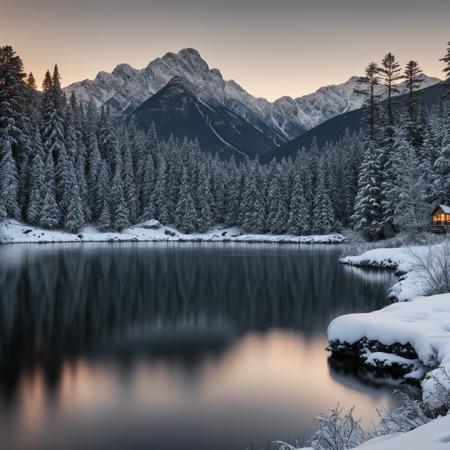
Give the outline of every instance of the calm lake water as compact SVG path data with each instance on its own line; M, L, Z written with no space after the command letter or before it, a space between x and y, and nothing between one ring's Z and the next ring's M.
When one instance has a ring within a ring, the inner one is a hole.
M391 389L362 381L357 376L339 371L328 360L325 332L329 321L339 314L372 310L386 304L386 287L393 283L393 275L385 272L367 272L337 264L340 248L295 245L195 244L85 244L81 246L32 245L3 246L0 250L0 448L27 450L245 450L254 439L254 449L268 449L268 441L309 437L315 428L314 417L339 403L346 408L356 405L355 415L368 422L376 418L376 407L392 407Z

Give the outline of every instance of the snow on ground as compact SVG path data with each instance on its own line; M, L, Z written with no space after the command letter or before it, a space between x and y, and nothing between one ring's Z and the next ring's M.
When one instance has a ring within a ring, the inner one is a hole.
M408 248L382 248L371 250L357 256L349 256L339 259L344 264L360 267L366 267L380 269L391 269L396 270L398 274L401 274L400 280L390 289L389 295L399 301L407 301L426 294L424 286L420 276L414 270L416 255L425 255L431 251L439 251L440 244L432 246L416 246Z
M355 448L365 450L442 450L450 448L450 415L436 419L409 432L405 433L384 436L373 439L366 442L360 446Z
M127 228L120 233L112 232L101 232L93 227L86 227L78 234L74 234L61 230L47 230L26 225L13 220L7 220L0 224L0 243L36 243L77 242L161 242L169 241L186 242L206 242L285 243L320 244L335 244L342 243L346 240L341 234L319 235L306 236L257 234L247 234L237 227L229 228L218 226L203 234L184 234L169 226L163 226L157 220L152 220Z
M405 368L407 373L406 378L421 380L423 401L433 410L450 403L450 293L425 297L425 287L417 260L417 255L434 267L438 267L438 257L447 249L440 244L409 248L390 248L370 250L361 255L342 258L340 262L354 266L396 269L401 275L400 281L391 289L391 293L401 301L371 313L343 315L332 321L328 329L328 339L330 343L339 343L345 349L360 344L360 357L363 363L369 366L389 369L395 366ZM370 450L430 450L450 448L450 415L436 419L410 432L377 438L367 442L358 448ZM411 347L417 355L417 360L410 354L399 355L399 346L405 348Z
M392 287L391 292L399 300L410 300L406 302L395 303L380 310L369 313L345 315L337 318L328 326L328 341L352 345L365 340L378 342L385 346L392 346L392 353L366 350L359 354L364 363L370 366L387 367L394 365L405 367L410 366L409 377L420 379L427 373L422 382L423 398L431 407L439 407L437 392L440 388L437 380L450 389L450 293L425 297L426 289L417 262L417 255L421 255L424 261L436 267L438 259L446 250L442 243L431 246L425 246L409 248L391 248L370 250L361 255L342 258L342 263L358 266L395 269L402 273L401 280ZM395 355L395 343L403 346L410 344L416 353L419 360L402 358L406 355Z
M444 450L450 448L450 415L436 419L411 431L404 433L397 433L373 438L354 448L356 450ZM312 450L311 446L297 450Z

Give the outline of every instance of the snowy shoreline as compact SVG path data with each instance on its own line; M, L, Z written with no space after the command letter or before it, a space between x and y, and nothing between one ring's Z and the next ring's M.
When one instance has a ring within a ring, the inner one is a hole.
M184 234L172 227L162 225L154 219L128 228L119 233L113 232L102 232L93 227L86 227L79 234L74 234L61 230L48 230L26 225L13 220L8 220L0 225L0 244L66 243L88 243L103 242L107 243L128 242L168 242L211 243L215 242L222 243L264 243L287 244L341 244L346 242L346 238L340 234L302 236L286 235L254 234L247 234L237 227L227 228L220 226L215 227L205 233Z
M437 254L441 249L439 244L431 247L395 248L383 248L368 251L360 255L341 258L340 262L348 265L396 270L400 280L389 289L389 297L398 301L378 311L361 314L351 314L338 317L330 323L327 333L331 351L338 356L347 352L365 366L383 370L396 372L406 380L415 380L421 383L424 401L431 407L439 408L436 396L436 380L442 380L444 370L450 375L450 293L428 296L422 279L414 262L415 255Z
M360 255L341 258L340 263L352 266L395 270L400 279L389 291L390 298L394 298L398 301L378 311L361 314L351 314L338 317L330 323L327 333L331 351L338 359L345 355L362 366L374 369L388 374L392 373L408 381L420 382L422 390L422 400L427 407L433 411L448 407L448 398L450 390L450 293L429 296L425 296L425 287L415 260L418 255L428 255L428 261L433 265L432 255L440 252L440 244L431 247L397 248L389 248L370 250ZM408 432L390 434L372 439L356 448L369 448L374 450L415 449L439 449L450 442L450 414L431 421Z
M430 250L428 246L415 246L408 248L403 247L393 248L380 248L367 251L360 255L343 257L339 261L340 263L351 266L372 269L393 270L399 279L389 290L388 295L391 300L396 301L410 301L420 296L425 294L423 284L418 275L414 270L414 255L423 255ZM436 245L432 248L438 249L440 245Z

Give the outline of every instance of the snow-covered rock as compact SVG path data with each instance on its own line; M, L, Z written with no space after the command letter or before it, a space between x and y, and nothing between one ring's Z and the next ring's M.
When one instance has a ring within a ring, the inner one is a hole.
M428 373L422 381L423 399L433 408L438 408L443 399L439 391L442 387L436 380L450 389L450 330L450 293L426 297L419 297L410 302L395 303L380 310L369 313L344 315L332 321L327 333L332 351L336 353L346 353L351 352L353 356L358 356L363 363L380 368L388 368L392 365L402 366L410 366L410 370L404 370L413 378L422 378L423 374ZM421 364L416 361L416 355Z
M91 100L99 107L107 103L115 113L130 112L162 88L175 76L180 76L192 84L199 99L208 102L213 100L222 103L261 131L263 127L267 134L267 128L273 131L268 137L278 144L296 137L306 130L310 129L335 116L362 107L365 97L354 90L358 87L357 77L353 77L342 84L326 86L311 94L297 98L283 97L272 102L265 99L252 96L233 80L224 80L218 69L211 69L195 49L188 48L175 53L169 53L151 62L144 69L135 69L126 64L119 64L112 73L100 72L94 80L85 80L71 84L64 89L69 96L73 91L81 101L87 102ZM425 77L422 88L438 83L437 78ZM404 82L399 88L398 94L406 93L406 86ZM382 87L378 87L383 98L386 94Z
M339 234L303 236L285 235L269 235L247 234L237 227L227 228L218 226L205 233L182 234L173 227L161 225L157 220L152 220L133 226L120 232L101 232L92 226L86 227L78 234L74 234L61 230L48 230L30 226L13 220L8 220L0 224L0 242L7 243L27 243L110 242L231 242L254 243L284 243L307 244L339 244L345 242L345 237Z

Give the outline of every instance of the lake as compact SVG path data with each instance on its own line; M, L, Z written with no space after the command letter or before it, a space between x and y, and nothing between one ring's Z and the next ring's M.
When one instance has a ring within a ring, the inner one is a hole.
M2 450L236 450L272 448L268 441L308 438L316 428L314 417L339 404L345 408L356 407L354 414L368 424L377 417L376 408L393 406L392 388L366 380L329 362L326 337L327 324L339 314L374 310L387 304L386 290L395 280L391 273L360 270L338 264L339 246L232 244L139 244L12 245L0 247L0 433Z

